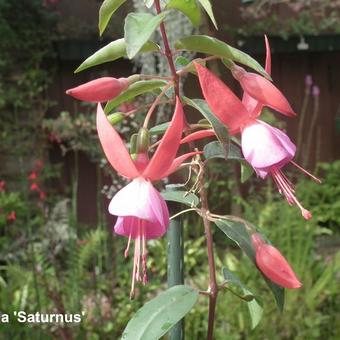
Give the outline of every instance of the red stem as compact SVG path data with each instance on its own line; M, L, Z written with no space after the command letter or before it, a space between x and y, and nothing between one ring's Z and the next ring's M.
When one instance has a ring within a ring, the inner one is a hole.
M179 96L179 83L178 81L179 77L177 74L172 55L172 52L170 47L168 38L166 32L164 22L161 22L160 27L160 29L164 45L164 53L167 58L175 86L175 92L176 96ZM157 14L161 14L161 9L160 2L159 0L155 0L154 3L156 10Z
M207 340L213 340L213 335L215 316L216 305L218 292L218 287L216 277L215 265L213 245L213 241L211 229L211 224L208 218L207 213L209 213L209 209L208 205L207 194L205 188L204 173L204 169L202 166L199 180L200 186L200 195L202 216L204 225L207 244L207 248L209 269L209 308L208 325Z

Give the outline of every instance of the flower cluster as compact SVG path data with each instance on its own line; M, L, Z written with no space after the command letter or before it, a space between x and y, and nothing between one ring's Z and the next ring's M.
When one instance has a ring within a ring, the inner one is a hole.
M114 229L116 233L128 238L125 256L128 256L131 240L134 240L134 257L132 273L131 298L134 294L136 281L147 282L147 270L146 265L147 255L146 240L162 237L169 227L169 212L165 201L152 184L170 175L188 158L195 155L198 151L192 152L176 157L180 144L215 134L214 130L203 130L192 133L182 139L182 134L185 127L185 120L181 100L177 95L174 113L171 121L162 138L154 145L158 145L150 159L149 134L147 128L152 108L149 111L135 141L131 143L130 153L113 125L117 121L104 114L101 104L118 96L139 78L133 75L128 78L119 78L105 77L96 79L66 91L66 93L80 100L97 103L97 112L96 123L98 136L106 157L113 168L122 176L132 181L116 193L109 204L109 213L117 217ZM303 207L295 195L294 186L284 174L282 170L289 162L317 181L319 181L293 161L296 151L296 146L284 132L260 120L259 117L264 106L268 107L290 117L297 115L283 94L271 81L261 75L249 72L232 62L230 68L233 76L240 84L244 92L242 101L223 82L204 66L194 61L203 95L212 112L228 129L231 134L240 134L242 151L245 159L262 179L271 176L276 184L279 191L286 199L289 204L298 206L304 218L309 220L313 215ZM252 240L256 256L256 263L260 271L273 282L288 288L299 288L301 284L285 259L277 249L265 243L258 234L253 234ZM265 69L269 77L271 70L271 57L269 43L265 36L266 51L266 62ZM157 98L152 107L158 104Z
M36 192L38 195L40 200L43 201L46 199L46 195L45 191L42 190L38 182L39 182L39 179L40 173L43 167L43 163L39 160L38 159L35 163L35 166L33 171L29 174L28 178L30 182L30 191L32 192Z

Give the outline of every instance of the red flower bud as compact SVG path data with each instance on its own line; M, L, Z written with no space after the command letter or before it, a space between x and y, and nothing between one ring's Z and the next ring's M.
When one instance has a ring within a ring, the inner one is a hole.
M121 78L117 79L112 77L103 77L91 81L70 89L65 93L77 99L89 102L104 102L113 99L129 86L129 81L125 78Z
M40 189L37 183L32 183L30 187L30 190L33 191L39 191Z
M15 211L11 211L7 216L7 221L10 222L14 222L16 219L16 215Z
M268 279L282 287L294 289L295 288L300 288L302 285L296 276L293 270L287 261L279 251L279 250L269 244L265 244L263 240L259 234L255 234L251 236L256 255L256 264L258 268Z
M0 192L4 192L5 190L5 181L1 180L3 181L0 181Z

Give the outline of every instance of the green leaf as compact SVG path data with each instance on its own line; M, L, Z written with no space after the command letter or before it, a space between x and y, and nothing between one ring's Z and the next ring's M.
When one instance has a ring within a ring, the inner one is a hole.
M190 207L197 206L199 203L199 199L195 194L184 191L169 189L168 190L162 191L161 194L164 199L168 201L172 201L184 204L189 206Z
M241 299L248 302L253 300L255 297L253 293L246 288L246 287L240 280L236 275L231 272L226 268L223 268L223 274L225 281L225 283L227 283L229 288L237 286L235 287L237 288L241 288L242 293L240 294L236 293Z
M125 36L124 34L126 45L127 55L130 60L140 51L143 46L149 39L166 15L168 13L164 12L156 16L148 13L131 13L126 17L125 22L124 28Z
M213 141L204 146L203 152L206 159L219 158L226 159L225 155L226 153L225 149L223 148L219 142L215 141ZM227 159L238 160L244 160L240 150L239 147L231 143L229 145L229 149L227 152Z
M170 122L166 122L155 126L148 130L151 135L157 135L162 134L166 131L170 124Z
M113 14L126 0L104 0L100 8L99 13L99 29L100 35L102 35L109 22L110 19Z
M253 168L245 161L242 161L240 162L241 166L241 183L244 183L251 177L254 172Z
M85 60L74 72L77 73L91 67L98 65L116 60L127 55L126 49L126 45L124 39L119 39L110 43L97 51L92 55ZM148 41L143 46L139 52L150 52L157 51L161 48L154 42Z
M240 221L236 220L235 221L229 220L220 219L215 221L215 223L219 229L221 229L224 234L230 239L236 243L255 264L255 251L251 242L249 234L247 230L248 229L252 230L250 231L255 233L256 229L252 224L245 225L240 218Z
M231 146L229 142L229 134L227 129L210 110L205 100L201 99L193 99L185 98L185 103L193 107L199 111L210 123L215 132L218 139L220 143L220 149L223 153L223 157L227 159L228 157L228 150L230 151Z
M162 80L143 80L134 83L130 85L128 89L112 100L107 103L105 107L105 112L108 113L110 112L121 104L134 98L139 95L146 93L164 86L168 83L167 82Z
M183 38L177 41L175 45L176 49L183 49L217 56L223 58L231 59L235 62L243 64L255 70L267 78L271 79L262 66L254 59L247 54L215 38L203 35L194 35L187 37Z
M153 340L160 339L165 334L180 320L190 311L195 304L198 298L198 292L190 287L182 285L178 285L171 288L164 292L163 292L140 308L138 311L129 322L122 335L122 339L127 340Z
M249 236L257 231L255 226L249 222L240 218L232 216L228 216L228 220L226 219L220 219L215 221L216 226L230 239L236 243L253 262L255 265L255 251ZM273 294L278 307L282 312L284 304L284 289L281 287L275 284L262 275Z
M191 61L185 57L181 56L177 56L175 60L175 66L177 70L180 70L187 66Z
M248 303L247 304L251 319L251 326L253 330L259 323L262 317L263 311L263 309L257 301L255 296L254 295L240 280L236 275L231 272L226 268L223 268L223 274L225 281L228 285L229 286L231 285L236 286L240 288L243 294L243 296L239 296Z
M198 0L204 9L207 13L214 25L217 30L218 30L217 24L213 13L211 4L209 0Z
M188 17L194 26L199 26L201 19L201 14L200 9L197 5L196 0L184 0L186 1L180 0L170 0L166 7L166 9L176 9L182 12L182 13Z

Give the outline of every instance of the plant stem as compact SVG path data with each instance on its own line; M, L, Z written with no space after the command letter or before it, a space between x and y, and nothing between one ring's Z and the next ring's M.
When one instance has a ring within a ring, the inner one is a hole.
M143 127L146 128L147 128L151 117L153 112L156 107L160 102L162 98L165 94L168 89L172 86L172 82L163 87L162 91L158 96L151 106L148 112L147 111L146 117L144 121Z
M168 62L171 72L175 86L175 92L176 96L179 96L179 83L178 81L179 77L177 73L176 74L176 69L174 64L172 51L171 51L168 38L167 36L165 27L164 22L161 22L160 27L160 29L164 45L164 53L168 60ZM160 2L159 0L155 0L154 3L156 10L157 14L161 14L161 9Z
M208 203L204 177L205 175L204 170L204 166L202 166L201 171L199 175L200 197L201 203L201 209L207 243L207 247L209 270L209 310L208 323L207 340L213 340L213 335L214 325L216 305L218 292L218 287L216 279L215 263L213 247L213 241L211 229L211 224L208 216L209 212L209 208Z

